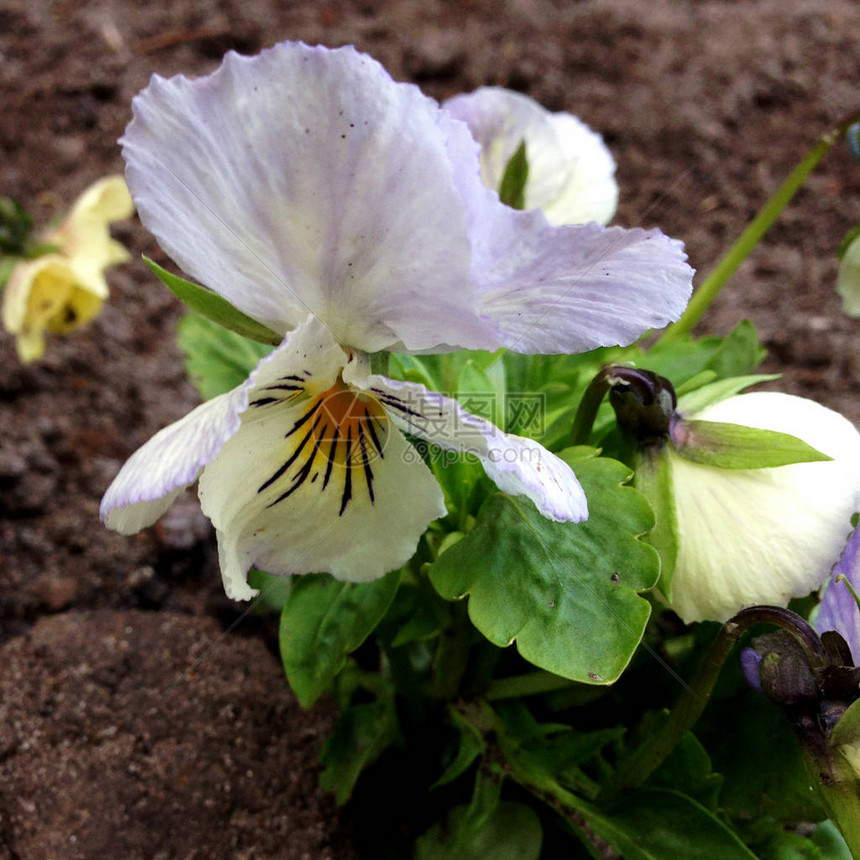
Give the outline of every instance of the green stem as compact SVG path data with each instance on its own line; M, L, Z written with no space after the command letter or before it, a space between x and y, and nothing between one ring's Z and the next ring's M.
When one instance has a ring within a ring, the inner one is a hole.
M576 682L548 672L540 671L498 679L491 682L483 697L487 701L517 698L557 691L572 686Z
M459 696L461 684L467 670L469 653L472 642L472 627L467 615L465 606L463 602L452 605L452 623L440 636L432 666L433 678L431 693L433 698L443 701L453 701Z
M599 408L610 387L608 368L604 368L599 371L588 385L577 409L573 422L571 432L571 446L588 444L594 422Z
M683 736L693 728L708 702L725 660L744 631L757 624L773 624L792 633L803 648L813 667L821 667L826 659L823 648L814 631L799 615L779 607L755 606L742 611L725 623L706 653L691 681L679 698L665 723L622 763L614 778L605 786L600 800L610 803L625 792L641 786L669 755Z
M664 342L674 340L690 332L703 315L721 289L751 252L803 184L806 178L826 154L844 135L849 127L860 120L860 111L848 117L819 139L807 155L784 181L713 270L700 284L680 320L667 328L659 340Z

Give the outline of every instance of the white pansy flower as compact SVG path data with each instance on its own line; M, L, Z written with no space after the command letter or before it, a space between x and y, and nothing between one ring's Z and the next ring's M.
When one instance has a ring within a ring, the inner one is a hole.
M836 290L843 301L843 309L846 314L855 318L860 317L860 234L847 246L841 260L837 277Z
M96 182L83 192L59 227L42 235L41 242L57 246L58 251L20 262L12 271L3 294L3 323L7 331L15 335L18 354L22 362L30 362L42 356L45 350L46 332L66 333L92 319L99 311L110 290L103 274L107 267L127 260L130 256L123 246L110 237L109 223L130 217L134 211L132 201L122 176L109 176Z
M485 185L498 191L507 165L521 144L525 141L528 166L528 177L525 188L525 209L541 209L550 222L557 225L595 222L606 225L615 214L618 198L614 159L600 136L575 116L565 112L551 113L525 94L498 87L482 87L471 93L456 96L444 102L444 108L469 125L474 137L481 145L481 170Z
M679 316L689 296L692 280L680 244L655 231L551 227L539 213L518 212L503 205L480 181L477 145L466 127L411 85L394 83L378 63L350 48L334 50L285 42L251 59L230 53L219 70L203 79L153 77L150 86L134 100L134 118L122 140L130 187L144 223L184 270L285 339L237 389L210 401L156 435L129 459L101 502L107 526L129 534L154 522L186 486L198 479L201 506L216 528L226 593L240 600L254 596L246 575L251 564L276 575L326 571L343 580L370 580L406 563L428 523L445 513L442 491L403 433L479 457L490 475L505 492L526 495L554 521L578 521L587 515L586 500L570 468L531 440L511 436L419 384L399 382L370 372L368 354L380 350L421 352L508 347L523 352L578 351L630 340Z
M774 392L740 394L713 405L693 417L707 421L729 423L792 434L833 459L757 469L725 469L690 462L669 451L675 498L679 548L669 596L673 608L685 622L704 620L725 621L746 606L765 604L786 606L791 598L805 596L822 585L842 551L853 513L860 508L860 433L840 414L805 398Z

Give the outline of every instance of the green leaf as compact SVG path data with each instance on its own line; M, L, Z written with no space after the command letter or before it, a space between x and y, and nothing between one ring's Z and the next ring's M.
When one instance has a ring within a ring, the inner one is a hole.
M444 824L436 824L416 841L415 860L538 860L541 851L542 831L539 818L531 808L523 804L512 802L502 802L480 828L470 827L469 807L465 805L454 807Z
M265 613L281 612L287 600L294 581L294 576L273 575L260 571L253 567L249 570L248 577L249 586L261 592L254 602L255 610Z
M521 655L537 666L564 677L588 683L611 683L620 675L638 645L651 610L648 603L637 593L655 585L659 572L659 559L654 549L638 539L655 524L653 514L645 498L630 486L623 486L630 476L629 468L616 461L595 457L592 449L575 448L560 455L574 468L589 500L590 519L578 524L553 522L540 515L530 501L498 494L492 497L479 514L474 528L461 540L444 552L430 569L430 580L446 600L469 595L469 614L476 627L494 644L504 647L516 640Z
M689 336L658 343L641 359L634 359L637 365L669 378L677 389L705 371L713 372L718 379L752 374L764 358L766 352L759 343L755 328L750 321L745 320L740 322L730 334L724 337L709 336L693 340Z
M622 725L585 732L575 731L572 727L563 724L539 723L522 702L512 702L497 706L496 711L505 728L506 741L515 743L517 747L516 757L533 772L542 774L542 778L555 780L566 788L586 797L595 797L599 792L599 785L580 768L600 754L606 746L618 743L626 732Z
M349 583L336 580L327 575L307 575L298 578L291 590L281 616L279 635L280 653L289 682L301 704L308 709L329 688L346 661L347 655L359 647L382 619L395 596L401 571L394 571L379 579L366 583Z
M20 203L10 198L0 196L0 254L10 254L16 256L26 256L26 250L30 233L32 228L32 219Z
M195 284L169 272L149 258L144 255L144 260L155 274L175 296L195 311L219 325L250 339L273 345L279 344L284 338L237 309L215 292L199 285Z
M704 747L692 733L688 732L678 742L675 748L648 780L649 787L679 790L712 811L716 809L718 796L723 783L722 776L713 772L710 758Z
M681 414L695 415L707 407L730 397L758 383L776 380L780 378L780 374L758 374L724 379L711 383L690 391L678 392L678 409Z
M501 202L515 209L521 210L525 208L525 190L528 178L529 168L525 140L523 140L518 148L507 164L500 183L499 196Z
M845 840L834 823L830 819L820 823L810 838L813 843L818 847L821 852L822 860L853 860L850 850Z
M825 817L810 786L808 777L797 742L784 715L758 693L745 689L739 694L711 704L696 727L696 734L709 752L715 770L723 775L724 781L720 796L721 807L732 816L750 818L768 814L780 820L818 821ZM740 668L736 665L729 668L740 676ZM733 731L727 731L727 726L734 726Z
M320 787L325 791L334 792L336 804L341 805L348 800L362 771L374 762L397 738L398 732L396 714L393 697L389 692L372 702L355 705L345 710L320 752L320 760L324 768L320 776Z
M445 769L441 777L435 782L431 788L435 788L451 782L466 772L475 760L486 752L486 743L483 735L479 728L471 721L455 706L449 705L447 709L447 714L450 724L457 730L458 736L457 753Z
M729 423L690 420L681 422L675 426L672 437L673 447L677 455L692 462L727 469L750 469L767 468L805 462L828 461L833 459L818 451L803 441L789 434Z
M719 379L723 379L751 374L759 366L766 356L766 351L760 344L754 324L749 320L742 320L721 342L702 369L714 371Z
M624 802L609 815L595 812L590 815L586 812L586 818L593 829L627 860L678 860L682 858L695 858L699 860L756 860L755 856L728 827L702 806L687 796L675 791L662 789L645 789L625 798Z
M501 429L505 429L505 406L506 392L504 386L504 374L494 373L493 368L501 368L501 360L487 372L477 361L470 359L464 364L459 377L457 389L457 398L464 409L493 423ZM493 379L489 377L493 373Z
M272 346L254 341L228 330L195 312L189 311L177 323L177 341L185 359L187 373L203 399L207 400L229 391L243 383L262 357L271 352Z
M770 817L764 817L748 822L738 822L739 833L760 860L826 860L826 856L814 842L797 833L785 829L782 822Z

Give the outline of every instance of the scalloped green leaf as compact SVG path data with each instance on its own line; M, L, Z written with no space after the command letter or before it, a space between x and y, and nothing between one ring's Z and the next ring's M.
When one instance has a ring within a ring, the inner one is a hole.
M281 615L279 634L280 654L289 683L303 707L309 708L324 692L329 690L335 677L345 665L348 654L360 646L381 621L395 596L400 577L399 569L373 582L359 583L342 582L322 573L298 577L291 589Z
M190 308L219 325L250 339L277 346L284 338L240 311L215 292L171 273L144 255L143 259L158 278L176 297Z
M555 523L541 516L530 501L499 494L492 497L482 510L472 531L440 556L429 571L432 583L446 600L469 596L469 614L476 627L494 644L505 647L515 641L521 656L540 668L583 683L612 683L621 674L639 643L650 613L649 603L638 593L654 586L659 574L659 556L639 538L654 526L654 513L643 495L627 484L631 471L619 462L595 456L592 448L572 448L560 454L573 468L585 489L591 514L583 523Z

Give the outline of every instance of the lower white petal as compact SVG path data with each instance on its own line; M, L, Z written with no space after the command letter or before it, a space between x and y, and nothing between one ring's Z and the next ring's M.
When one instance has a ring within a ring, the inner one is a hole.
M350 365L344 373L344 379L374 395L386 408L394 421L405 431L445 449L471 454L479 458L487 474L501 490L512 495L526 495L543 515L555 521L580 521L587 518L588 512L585 495L573 472L568 465L533 440L505 433L493 424L464 410L456 401L429 390L420 384L393 380L383 376L362 374L359 368Z
M670 597L674 610L687 622L702 620L724 621L743 607L758 604L786 605L791 598L804 596L819 587L840 555L860 498L860 434L843 416L809 400L773 392L760 392L736 396L715 405L695 417L711 421L723 421L791 433L832 457L832 461L794 464L777 468L749 470L726 470L695 464L671 454L680 544L676 568L671 581Z
M108 527L125 534L132 534L152 524L166 511L182 490L196 480L202 468L214 458L225 443L240 427L242 414L248 407L250 391L267 386L276 386L273 393L285 391L278 378L284 366L296 368L304 377L309 355L317 368L323 368L330 378L336 375L346 356L319 322L312 317L291 333L277 349L263 359L245 382L232 391L206 402L178 421L163 429L132 455L109 487L101 503L101 517Z
M290 401L271 402L262 389L255 389L240 429L201 474L199 488L200 503L218 531L220 564L228 595L243 600L254 595L247 585L247 570L253 565L274 575L328 572L340 580L370 581L407 562L429 522L446 513L442 493L429 468L390 420L377 399L355 392L336 379L325 392L306 389Z
M221 447L239 428L241 412L247 407L247 387L243 386L203 404L178 421L163 429L132 455L111 484L101 502L100 514L103 521L110 528L123 534L132 534L154 523L170 506L182 490L196 480L202 467L213 458Z

